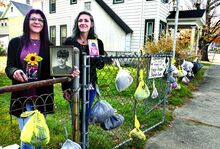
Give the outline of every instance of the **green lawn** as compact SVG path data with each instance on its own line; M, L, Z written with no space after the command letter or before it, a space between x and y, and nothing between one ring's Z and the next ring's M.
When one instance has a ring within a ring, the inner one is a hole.
M89 136L90 144L90 148L94 149L99 148L111 148L116 145L124 141L129 138L128 134L133 128L134 106L134 100L133 96L136 87L135 83L136 81L135 77L136 73L136 70L132 68L128 68L131 72L134 79L134 83L126 91L118 93L115 87L115 76L119 69L111 66L105 66L102 70L98 71L99 83L100 89L103 99L107 101L116 109L118 113L123 115L125 118L125 122L120 127L113 130L109 131L102 130L99 126L95 125L90 125L90 131ZM67 127L69 138L71 138L71 121L70 114L69 105L67 101L63 99L62 94L61 88L60 84L55 84L55 100L56 110L55 114L47 116L47 123L49 127L50 131L51 138L50 143L46 148L59 148L61 144L65 141L64 135L63 126ZM158 131L166 128L173 119L172 115L172 111L176 106L180 106L186 103L190 99L192 95L192 91L197 89L198 86L204 78L203 79L203 74L205 70L204 68L197 73L195 78L191 80L190 84L188 86L181 83L181 90L173 90L171 94L168 99L168 110L167 108L165 123L161 125L149 133L146 134L147 138L154 134L155 131ZM10 97L10 93L0 94L0 106L1 110L0 117L0 146L15 143L19 144L19 132L16 119L13 116L12 123L10 121L10 117L8 113ZM146 114L146 109L149 110L163 99L159 98L155 101L153 100L143 101L139 101L137 105L138 108L136 113L141 124L141 129L143 130L152 126L161 120L162 116L162 106L157 106L153 111ZM4 73L0 73L0 87L9 85L10 81ZM144 142L136 140L129 145L139 147L143 147ZM157 80L158 83L155 85L159 88L165 88L165 80ZM151 81L147 82L151 90ZM161 94L164 95L164 91L160 91Z

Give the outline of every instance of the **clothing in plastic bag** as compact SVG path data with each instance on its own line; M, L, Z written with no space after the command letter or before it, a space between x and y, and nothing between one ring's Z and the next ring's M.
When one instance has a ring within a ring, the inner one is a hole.
M101 99L101 97L98 87L98 85L96 89L97 95L98 100L92 108L90 112L89 118L89 122L92 123L101 123L105 122L105 120L114 115L114 110L112 106L106 101Z
M158 97L158 93L157 89L155 85L155 80L153 78L153 90L151 96L152 99L154 99Z
M68 137L66 127L64 127L66 141L65 142L62 146L61 149L81 149L81 146L75 142L71 141L73 140L68 139Z
M105 130L110 130L115 128L121 125L124 121L124 117L122 115L115 113L113 114L115 115L113 115L107 119L106 119L104 123L100 123L102 124L100 126Z
M131 131L130 130L129 137L136 138L142 140L146 140L146 136L145 135L140 129L140 124L138 120L136 114L135 117L134 124L135 128Z
M61 149L81 149L81 146L75 142L74 142L69 139L68 138L62 146Z
M46 123L44 115L37 110L33 110L35 111L27 111L22 113L21 116L22 117L27 117L32 115L32 116L28 121L23 128L21 132L21 134L20 138L22 142L33 145L34 146L42 146L48 144L50 139L50 134L49 129Z
M115 81L117 91L120 92L125 90L132 84L133 80L132 76L131 76L129 71L122 68L121 67L118 61L116 61L117 64L119 68L119 72L117 74Z
M140 75L139 79L140 81L138 86L136 90L134 95L135 99L140 100L142 100L148 98L150 96L150 92L148 88L148 87L143 80L143 70L140 70Z

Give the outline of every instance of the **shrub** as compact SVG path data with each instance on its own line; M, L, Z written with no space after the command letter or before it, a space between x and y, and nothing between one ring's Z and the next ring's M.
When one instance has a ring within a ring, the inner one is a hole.
M183 59L191 61L197 57L199 56L197 55L196 55L195 51L190 51L190 33L186 32L185 33L181 33L177 39L176 44L175 57L176 63L177 65L182 64ZM173 52L173 40L171 36L166 36L168 37L161 37L160 40L156 41L147 41L145 44L144 48L144 52L151 53L155 54L153 53L168 52Z
M3 48L3 45L0 45L0 56L6 56L6 49Z

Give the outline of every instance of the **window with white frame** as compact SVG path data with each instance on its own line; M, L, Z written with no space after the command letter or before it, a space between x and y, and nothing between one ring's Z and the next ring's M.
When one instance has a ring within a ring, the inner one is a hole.
M165 22L161 21L160 20L159 33L159 38L160 38L166 34L166 30L167 24Z
M49 9L50 13L55 13L56 11L56 0L49 0Z
M113 0L113 4L124 3L124 0Z
M26 4L30 4L30 0L26 0Z
M166 3L168 3L168 0L161 0L161 2Z
M70 0L70 4L77 4L77 0Z
M84 5L84 9L88 11L91 11L91 1L89 2L85 2Z
M67 37L67 25L61 25L60 28L60 45L62 45L65 41Z
M50 26L50 40L55 46L56 44L56 26Z
M148 41L153 41L154 39L154 19L149 19L151 20L145 20L145 40L144 38L145 42Z

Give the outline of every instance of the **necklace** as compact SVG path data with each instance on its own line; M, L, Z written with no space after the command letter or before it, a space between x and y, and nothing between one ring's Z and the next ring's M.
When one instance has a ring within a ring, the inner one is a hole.
M87 40L78 39L78 42L83 45L86 45L87 44Z

